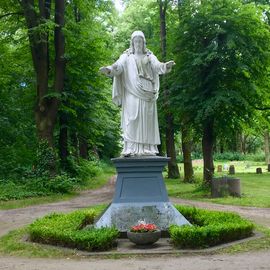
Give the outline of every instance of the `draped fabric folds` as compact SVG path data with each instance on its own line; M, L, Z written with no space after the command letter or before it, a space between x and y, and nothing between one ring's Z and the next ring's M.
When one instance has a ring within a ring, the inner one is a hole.
M123 132L124 148L122 152L123 155L155 155L158 151L157 147L160 143L160 137L159 133L157 109L156 101L158 97L159 89L159 75L168 72L164 63L159 62L157 58L148 50L142 59L136 59L135 55L128 50L124 53L123 53L114 65L117 69L112 68L111 75L114 76L112 98L114 103L119 106L122 105L121 126Z

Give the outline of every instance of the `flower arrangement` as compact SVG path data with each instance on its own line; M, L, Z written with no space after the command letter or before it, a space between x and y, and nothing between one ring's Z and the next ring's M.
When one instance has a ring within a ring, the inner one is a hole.
M147 223L143 220L144 221L138 221L138 225L132 226L130 230L132 232L138 233L153 232L157 231L158 229L156 225L151 223Z

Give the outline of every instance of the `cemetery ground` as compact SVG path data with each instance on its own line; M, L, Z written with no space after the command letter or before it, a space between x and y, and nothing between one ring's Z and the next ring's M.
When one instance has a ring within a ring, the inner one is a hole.
M270 243L270 196L269 192L270 182L270 174L263 170L263 174L259 175L255 173L256 167L266 167L259 163L254 163L247 165L243 162L234 162L236 169L236 176L241 179L243 197L239 198L228 197L215 199L211 199L208 192L197 182L190 184L185 184L177 180L167 179L166 184L172 203L191 205L202 208L236 212L256 223L256 230L265 234L262 238L249 241L203 255L188 254L168 255L126 256L110 255L103 257L96 256L92 257L80 254L76 250L59 248L30 243L24 241L26 226L36 219L52 212L68 212L93 205L108 204L113 196L114 184L113 178L106 184L113 171L103 173L99 184L99 176L95 180L95 189L89 189L90 184L85 186L83 191L63 197L59 196L48 200L44 198L37 201L30 199L21 200L15 203L7 202L2 203L1 208L16 208L8 210L0 210L0 269L82 269L104 269L174 269L178 268L185 269L269 269ZM200 162L195 172L197 180L202 172ZM217 175L226 175L226 171Z

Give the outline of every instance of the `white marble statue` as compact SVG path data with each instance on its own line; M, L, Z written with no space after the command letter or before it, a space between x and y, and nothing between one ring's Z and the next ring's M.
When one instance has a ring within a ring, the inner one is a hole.
M130 48L125 51L113 65L100 68L100 71L105 75L113 77L113 90L112 97L115 104L122 107L121 126L123 132L124 146L122 153L123 156L132 156L155 155L159 152L156 146L160 144L160 139L158 123L157 107L156 102L159 92L159 75L167 73L171 71L172 67L175 63L171 61L164 63L159 62L155 55L151 51L146 48L146 42L143 32L139 31L135 31L131 37Z

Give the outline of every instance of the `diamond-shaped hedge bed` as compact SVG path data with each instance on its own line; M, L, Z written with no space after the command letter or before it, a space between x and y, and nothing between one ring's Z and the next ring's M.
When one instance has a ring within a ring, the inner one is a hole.
M98 229L92 228L88 229L84 229L85 225L93 224L94 220L100 213L100 208L98 210L92 209L78 210L68 214L54 213L37 220L29 226L30 240L41 243L56 245L80 249L90 251L101 251L108 250L117 245L117 239L119 235L118 231L114 228L104 228ZM171 226L169 231L172 242L177 248L202 248L241 239L252 235L254 226L251 222L241 218L239 215L231 213L205 210L189 207L176 205L176 208L190 221L193 226Z
M254 225L249 221L242 218L237 214L228 212L213 211L194 208L195 207L188 207L176 205L175 206L179 212L180 211L193 226L171 226L169 231L172 241L174 245L180 248L200 248L207 247L229 242L236 240L242 239L251 236L253 233Z

